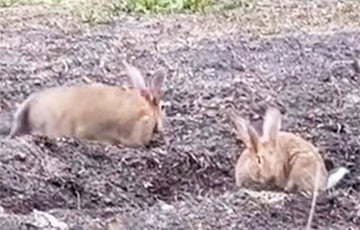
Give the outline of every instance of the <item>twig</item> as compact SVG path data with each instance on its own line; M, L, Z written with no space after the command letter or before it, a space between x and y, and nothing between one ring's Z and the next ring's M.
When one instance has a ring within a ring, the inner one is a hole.
M81 198L80 194L77 190L75 191L77 198L77 209L80 210L81 210Z
M307 224L305 228L305 230L310 230L311 228L311 224L314 214L316 202L316 199L318 195L318 191L319 177L320 176L318 164L316 167L316 177L314 189L313 196L312 200L311 207L308 219Z

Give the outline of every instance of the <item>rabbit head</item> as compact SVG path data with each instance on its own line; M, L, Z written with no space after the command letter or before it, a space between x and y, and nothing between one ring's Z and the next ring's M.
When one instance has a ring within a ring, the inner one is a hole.
M124 66L133 86L139 90L140 90L141 94L146 98L154 112L154 116L156 117L156 123L153 131L162 134L164 133L164 124L166 116L165 107L163 102L161 98L162 96L162 86L164 82L165 78L165 70L159 70L153 75L149 78L145 80L139 69L123 60Z
M249 182L258 182L264 184L284 184L283 166L286 164L286 158L277 148L277 138L281 125L281 112L274 108L269 108L266 113L263 125L263 133L261 137L252 125L245 119L237 114L234 108L230 108L227 113L235 128L235 132L237 136L244 144L246 148L245 149L239 158L235 170L236 185L240 186L244 183Z

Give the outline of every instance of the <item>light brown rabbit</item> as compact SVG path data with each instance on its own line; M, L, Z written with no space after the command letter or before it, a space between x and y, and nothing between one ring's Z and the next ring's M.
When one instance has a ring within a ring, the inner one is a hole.
M227 110L230 119L234 125L238 138L245 144L246 148L238 159L235 170L235 178L237 186L241 186L248 182L258 182L262 184L271 184L290 192L297 190L307 195L312 194L315 190L319 192L324 191L334 186L337 182L341 180L345 174L350 171L342 167L331 170L329 174L326 169L322 158L317 149L311 143L292 133L280 131L281 125L281 114L279 110L271 107L266 111L263 126L263 133L261 137L247 120L238 115L233 107ZM318 180L316 184L316 177Z
M67 86L50 88L33 94L21 104L15 114L10 133L8 139L23 134L29 134L33 133L53 137L68 136L111 144L121 144L129 146L138 146L148 144L152 138L155 131L163 135L163 124L165 116L161 100L161 89L165 77L163 70L156 74L146 82L138 69L124 61L123 63L127 73L131 80L133 86L129 87L108 86L99 84L74 86Z

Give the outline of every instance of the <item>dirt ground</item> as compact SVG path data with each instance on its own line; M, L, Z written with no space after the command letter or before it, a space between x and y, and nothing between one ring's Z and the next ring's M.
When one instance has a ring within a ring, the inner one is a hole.
M0 229L50 229L35 223L33 210L45 211L67 224L70 229L274 229L304 229L312 200L298 194L240 189L234 186L234 165L243 147L230 132L231 127L223 109L230 102L254 121L259 121L268 105L277 105L284 114L283 129L293 131L316 144L329 167L346 166L351 171L335 189L319 196L312 225L314 229L360 229L360 171L359 166L360 105L359 74L352 61L360 57L360 32L357 28L337 30L325 33L295 32L281 33L275 36L255 37L238 30L216 36L196 35L191 23L197 23L193 18L180 15L170 19L125 17L107 25L92 27L77 24L68 14L63 14L51 9L35 6L0 10L0 91L1 129L8 127L13 110L31 93L50 86L98 82L118 86L127 80L120 61L125 57L147 74L165 66L168 74L164 89L164 99L167 103L166 143L157 138L149 148L130 148L92 144L68 138L50 139L39 136L24 136L9 140L0 138Z

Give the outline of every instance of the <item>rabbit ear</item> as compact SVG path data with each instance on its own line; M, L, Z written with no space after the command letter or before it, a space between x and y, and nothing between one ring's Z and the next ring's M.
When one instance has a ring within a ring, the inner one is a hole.
M253 127L243 118L239 116L233 108L227 110L227 113L230 119L234 125L236 130L236 133L239 139L244 143L247 148L255 152L259 151L258 150L259 137L257 133Z
M264 120L263 129L263 140L268 143L273 144L271 145L275 146L278 133L281 128L281 114L279 110L275 108L271 107L267 109Z
M165 70L161 69L162 70L159 70L154 74L149 82L149 88L151 89L151 93L152 91L154 97L159 99L161 95L162 91L162 87L165 80Z
M125 67L127 73L134 87L138 88L139 89L146 89L146 85L143 77L139 69L125 61L126 60L123 60L123 64Z

